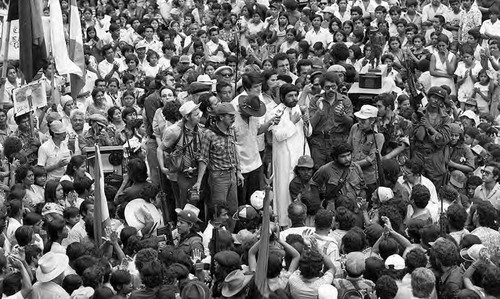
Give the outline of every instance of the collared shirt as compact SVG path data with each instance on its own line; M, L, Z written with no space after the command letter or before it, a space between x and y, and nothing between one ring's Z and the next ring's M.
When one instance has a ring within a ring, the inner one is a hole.
M438 282L437 291L438 289L439 298L448 299L456 298L456 296L463 287L463 274L464 274L461 270L461 268L457 266L453 266L453 267L443 274Z
M56 165L60 161L64 159L69 161L71 157L71 153L69 149L66 141L62 141L58 147L55 143L51 139L41 145L38 151L38 166L48 167ZM59 167L47 173L47 180L58 180L64 175L66 168L64 165L63 167Z
M59 285L52 281L47 282L36 282L33 286L33 288L29 298L34 299L69 299L70 295Z
M327 195L330 188L334 188L339 182L344 172L345 168L340 166L333 162L329 162L318 169L312 178L312 183L321 189L326 189ZM355 163L351 163L344 185L340 191L343 195L348 197L349 199L354 200L360 195L361 191L366 189L364 174L359 166Z
M225 41L224 41L220 39L219 40L218 44L216 44L211 40L206 43L206 45L208 48L208 55L211 60L218 63L221 63L225 61L225 57L223 52L219 50L218 49L219 45L222 45L223 48L226 53L230 52L228 45Z
M448 11L448 7L441 3L437 9L430 3L429 3L422 8L422 22L431 21L437 15L441 15L446 18L447 16Z
M408 23L412 23L416 25L418 27L419 31L422 25L422 17L420 13L416 11L415 15L410 15L407 13L403 13L402 15L402 19L405 19Z
M352 153L352 162L367 162L370 164L362 168L365 178L367 184L371 184L376 183L377 179L376 167L377 151L381 150L384 144L385 139L383 134L370 131L368 134L359 128L359 124L354 124L350 132L347 142L352 145L353 150ZM376 140L377 144L374 144Z
M155 51L158 55L162 55L163 54L162 47L163 46L162 42L152 39L152 41L150 42L145 41L147 40L143 40L146 46L146 53L148 50L152 50Z
M481 241L481 243L489 249L491 253L496 253L499 251L500 247L500 233L497 231L488 227L481 226L472 231L470 234L477 236Z
M497 210L500 209L500 183L495 183L495 184L492 190L488 193L487 192L486 188L484 183L483 183L475 189L474 196L483 200L491 202L492 204Z
M99 63L98 68L100 74L102 78L103 78L110 73L114 66L114 62L118 63L120 66L121 64L119 60L115 58L113 62L109 62L105 59ZM121 80L118 71L123 71L123 68L122 70L118 69L120 70L114 72L112 76L112 77L118 79L120 82Z
M480 12L478 7L473 6L468 10L470 11L464 11L464 12L460 20L461 36L459 36L459 42L463 43L467 41L468 31L471 29L478 27L482 25L482 13Z
M305 40L311 45L313 45L317 42L321 42L323 44L324 48L327 48L328 44L332 42L333 41L333 37L329 30L325 28L321 28L317 31L313 28L307 32L305 36Z
M463 144L459 144L455 146L450 146L450 160L456 163L471 167L472 170L476 169L475 168L475 159L470 147L467 146Z
M221 132L217 125L215 127L206 131L202 138L200 161L205 163L210 171L224 171L236 169L239 169L239 165L236 147L235 133L233 128L229 128L227 132Z
M331 133L347 135L353 123L353 106L351 100L347 97L338 93L337 92L335 99L332 104L324 98L312 99L310 103L310 110L309 110L311 121L310 121L313 128L313 135L320 133ZM343 105L344 109L345 115L339 116L334 112L338 105Z
M238 112L235 117L235 121L233 126L236 136L236 149L239 159L239 165L242 173L248 173L258 168L262 165L262 161L259 152L257 137L259 126L259 118L250 116L247 123Z

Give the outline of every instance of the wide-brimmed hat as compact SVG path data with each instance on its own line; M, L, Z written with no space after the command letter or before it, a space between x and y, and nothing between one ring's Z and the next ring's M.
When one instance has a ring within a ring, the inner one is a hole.
M39 282L48 282L54 279L64 272L68 266L69 259L67 255L59 253L49 252L44 255L38 260L38 267L36 271L36 277Z
M376 118L378 114L378 110L375 106L369 105L363 105L359 111L353 114L357 117L357 118L362 119Z
M247 220L251 220L256 218L260 216L254 207L250 205L241 205L243 206L239 206L237 212L232 216L233 220L243 220L241 219Z
M138 198L131 201L126 205L124 213L126 221L128 225L140 230L144 228L146 224L145 218L145 214L150 214L157 228L163 226L162 217L160 213L156 207L152 203L146 202L143 198Z
M450 184L457 188L462 189L465 187L467 181L467 177L466 176L462 171L459 170L455 170L451 172L450 177Z
M187 55L182 55L181 57L180 55L179 63L186 63L190 64L191 62L191 60L189 56Z
M243 95L238 98L239 107L240 109L247 114L255 117L259 117L263 116L266 112L266 107L264 103L262 103L257 95Z
M332 6L329 6L325 7L322 11L322 13L329 13L333 15L334 13L335 15L335 10Z
M48 202L43 206L41 214L44 216L53 213L63 216L63 210L62 206L56 203L52 202Z
M224 70L231 70L229 71L233 72L233 70L230 66L226 66L224 65L225 66L221 66L215 70L214 74L217 75Z
M250 282L254 275L253 272L248 272L246 273L242 270L234 270L226 276L223 285L222 291L222 295L226 297L231 297L237 294Z
M58 134L67 133L67 131L66 129L60 120L54 120L50 125L50 129L54 134Z
M200 106L199 104L196 104L192 101L188 101L184 103L179 109L180 114L184 117L192 112Z
M185 205L183 209L177 208L175 210L178 215L178 217L185 221L189 223L194 224L201 221L198 217L200 210L196 207L193 205L189 203Z
M135 49L137 50L143 48L147 48L147 44L145 40L142 40L136 43L138 44L135 45Z
M215 81L211 79L209 75L208 75L202 74L204 75L199 75L196 82L202 84L206 85L210 85L211 86L214 82Z
M210 291L207 285L200 281L192 280L182 288L181 297L183 299L206 299L211 298L210 293Z
M220 115L229 114L235 115L237 113L235 108L234 107L231 103L223 102L225 103L220 103L217 107L215 113L216 111L216 115Z
M198 82L194 82L189 85L188 90L191 94L196 94L204 92L208 92L211 91L212 87L213 86L203 83Z
M108 126L108 122L105 116L104 116L100 114L92 114L89 118L89 123L90 121L94 121L96 122L100 125L106 127Z

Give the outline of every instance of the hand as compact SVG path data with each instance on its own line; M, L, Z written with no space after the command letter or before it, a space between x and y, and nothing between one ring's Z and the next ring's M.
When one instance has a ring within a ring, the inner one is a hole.
M196 248L194 248L192 252L192 258L193 264L197 264L197 263L201 262L202 257L202 253L200 249Z
M381 218L384 223L384 231L387 233L391 232L392 231L393 231L392 225L389 218L386 216L382 216Z
M302 114L302 119L304 123L308 123L310 119L310 117L308 113L304 113L306 114Z
M15 170L13 171L17 170L17 169L20 165L20 161L18 159L14 158L12 163L11 164L11 170Z
M141 210L144 216L145 225L146 224L153 223L154 221L153 217L152 216L148 210L146 208L142 207Z
M420 123L421 121L421 125L422 125L426 128L428 129L432 127L432 126L429 121L426 117L422 117Z
M57 163L58 167L62 167L66 166L69 162L65 159L62 159Z
M201 183L200 182L196 182L191 188L194 190L195 190L199 192Z
M268 126L275 125L279 124L280 118L280 116L278 115L274 115L268 122Z
M111 242L111 243L116 244L118 244L118 235L117 231L112 231L110 235L109 234L109 238Z
M290 118L291 121L295 124L300 120L302 116L299 112L296 112L292 114Z
M312 84L310 83L308 84L306 84L303 89L303 93L306 94L306 95L311 93L312 91Z
M3 86L6 82L6 78L0 78L0 86Z
M119 66L117 62L115 61L113 64L113 70L117 71L119 68Z
M479 88L478 87L474 87L473 91L477 93L480 92Z
M219 51L223 51L223 48L222 44L218 44L218 48L217 48Z
M23 262L18 258L13 255L9 255L8 258L10 262L11 265L15 268L20 270L21 269L24 267Z
M165 175L169 174L169 172L168 168L160 166L161 172L165 174Z
M367 211L368 207L368 203L366 199L365 198L361 198L360 203L360 207L363 211Z
M244 185L244 178L240 171L237 171L237 176L238 186L239 186L243 187Z

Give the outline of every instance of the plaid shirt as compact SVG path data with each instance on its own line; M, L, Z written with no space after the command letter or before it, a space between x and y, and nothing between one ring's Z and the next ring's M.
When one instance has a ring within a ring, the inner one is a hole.
M214 127L206 131L201 140L201 152L200 161L206 164L208 169L211 171L226 171L236 169L239 171L239 163L235 146L236 140L234 130L232 127L226 132L222 132L216 124Z

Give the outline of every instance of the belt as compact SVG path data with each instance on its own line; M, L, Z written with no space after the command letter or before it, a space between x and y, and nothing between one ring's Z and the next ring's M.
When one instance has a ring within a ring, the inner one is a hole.
M316 132L312 134L313 139L315 137L316 137L324 139L331 139L332 137L331 132L329 131L327 132L323 131L319 131L321 132Z

